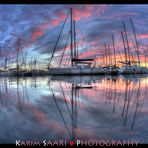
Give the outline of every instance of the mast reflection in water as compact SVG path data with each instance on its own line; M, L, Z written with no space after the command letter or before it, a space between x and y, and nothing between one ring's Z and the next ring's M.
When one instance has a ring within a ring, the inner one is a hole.
M51 79L47 77L21 78L9 77L11 78L3 77L0 78L0 113L1 111L0 122L1 129L0 136L0 143L15 143L15 139L24 140L30 140L43 141L44 139L55 140L61 139L72 140L82 139L83 140L95 139L114 140L136 140L140 143L148 143L148 130L147 126L148 120L148 104L147 95L148 80L147 75L130 75L126 76L92 76L58 77L52 77Z

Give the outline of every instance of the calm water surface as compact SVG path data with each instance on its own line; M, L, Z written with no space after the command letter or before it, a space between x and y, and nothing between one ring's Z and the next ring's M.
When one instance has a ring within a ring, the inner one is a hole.
M74 139L97 140L101 139L110 140L136 140L140 143L148 143L148 88L148 79L147 75L131 75L127 76L110 76L64 77L52 77L51 79L48 77L24 78L16 78L0 77L0 143L15 143L15 140L31 140L42 141L45 139L52 140L65 139L69 140Z

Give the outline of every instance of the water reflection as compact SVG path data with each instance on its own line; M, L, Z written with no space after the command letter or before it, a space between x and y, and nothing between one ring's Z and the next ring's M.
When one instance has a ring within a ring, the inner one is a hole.
M0 108L1 112L0 121L1 130L0 135L0 143L15 143L15 139L24 140L37 140L42 141L45 139L49 140L62 139L72 140L85 139L128 140L137 140L141 143L148 143L148 133L147 124L148 120L147 116L148 112L147 105L148 107L147 94L148 80L147 75L127 75L125 76L91 76L59 77L38 77L29 78L9 77L0 77Z

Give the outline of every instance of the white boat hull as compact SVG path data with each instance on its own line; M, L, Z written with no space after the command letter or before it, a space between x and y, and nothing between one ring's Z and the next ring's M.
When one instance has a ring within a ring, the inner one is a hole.
M77 68L73 67L75 68L53 68L49 69L49 73L53 75L85 75L100 74L104 74L105 72L103 68L91 68L87 67L85 68L77 67L79 68L75 67Z
M121 74L137 74L146 73L146 69L141 67L135 66L125 66L121 68L117 71ZM148 70L147 69L147 71L148 71Z

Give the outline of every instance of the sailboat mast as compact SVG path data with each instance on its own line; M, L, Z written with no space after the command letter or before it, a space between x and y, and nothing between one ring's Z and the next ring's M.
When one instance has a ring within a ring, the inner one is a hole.
M20 48L19 50L20 46L20 39L18 39L17 52L16 65L17 73L19 68L18 61L19 52Z
M102 59L103 57L103 62L102 66L104 66L105 61L104 56L105 56L103 52Z
M129 44L128 40L126 27L124 22L123 21L123 26L125 34L126 41L127 45L128 53L129 58L128 56L129 60L129 65L131 65L130 60L130 51Z
M113 48L114 52L114 64L116 67L116 56L115 49L115 45L114 36L112 35Z
M71 14L70 12L71 18L71 66L73 66L73 25L72 12L72 8L70 8L70 10Z
M109 65L112 66L112 57L110 47L109 43L108 45L108 49L109 61Z
M27 65L26 67L27 61L27 52L26 50L25 57L25 70L27 70Z
M127 52L126 48L125 43L123 32L121 32L121 34L123 42L125 53L125 62L127 62Z
M68 13L66 17L66 18L62 26L61 30L58 36L58 38L56 42L54 49L53 50L52 54L51 54L51 57L49 61L48 68L50 68L51 67L51 63L55 53L58 43L59 42L61 35L63 31L65 24L69 15L69 13L70 11ZM71 10L72 11L72 10Z
M130 17L130 20L132 27L134 35L134 36L136 43L137 52L139 67L140 65L140 61L139 48L138 39L137 41L136 33L133 21Z
M62 54L59 64L59 68L60 67L62 66L62 62L64 55L67 45L70 35L70 31L68 35L68 36L66 40L66 41Z
M105 53L106 65L108 65L108 62L107 55L108 57L107 52L107 48L105 43L104 45L105 49Z
M74 59L78 59L77 58L76 45L76 31L75 24L75 20L73 21L74 27ZM78 62L75 62L75 67L77 63Z
M7 61L8 59L6 55L5 60L4 69L7 70Z

